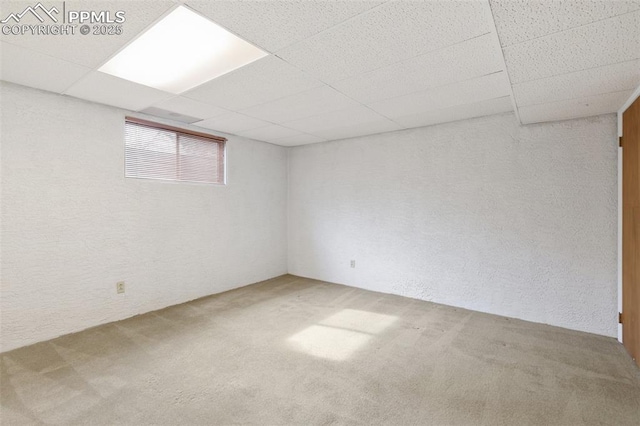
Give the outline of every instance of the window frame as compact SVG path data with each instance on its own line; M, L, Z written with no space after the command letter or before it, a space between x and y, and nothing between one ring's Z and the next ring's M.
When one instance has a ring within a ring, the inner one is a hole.
M202 185L210 185L225 186L227 183L227 162L226 143L228 139L224 137L211 134L178 127L171 125L131 116L125 116L125 126L129 123L172 132L176 133L176 161L179 157L179 139L181 135L194 138L203 139L211 143L221 145L222 159L219 159L219 166L222 166L222 182L211 182L195 181L175 179L167 179L144 177L126 176L126 164L124 170L124 177L128 179L140 179L176 183L184 183ZM176 172L179 173L179 161L176 164ZM125 165L126 163L126 152L125 154ZM124 140L126 149L126 139Z

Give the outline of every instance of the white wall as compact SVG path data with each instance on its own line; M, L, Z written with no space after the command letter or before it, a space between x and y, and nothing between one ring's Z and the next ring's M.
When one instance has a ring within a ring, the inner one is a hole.
M616 124L614 115L520 127L510 114L289 149L288 170L286 149L233 136L228 141L228 186L210 186L123 178L123 118L127 111L4 83L0 85L1 104L0 189L1 232L0 249L0 352L287 273L287 213L289 231L289 273L606 335L616 336ZM115 282L123 280L128 284L125 295L115 294ZM287 212L287 171L289 175L289 208ZM357 261L355 270L348 267L351 258Z
M286 273L286 216L287 156L285 148L231 136L228 143L228 186L215 186L123 178L123 121L126 111L5 83L0 86L2 111L1 172L1 333L2 351L258 281ZM126 294L118 295L115 290L116 281L126 280Z
M416 129L293 148L289 152L289 272L293 274L477 310L616 337L617 144L615 115L520 127L512 114L508 114ZM356 269L350 269L350 259L356 260Z

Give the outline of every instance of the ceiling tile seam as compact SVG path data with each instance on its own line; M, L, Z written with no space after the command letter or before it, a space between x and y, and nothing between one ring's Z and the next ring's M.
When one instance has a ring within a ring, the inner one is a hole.
M168 98L162 100L162 101L156 103L165 102L166 102L174 99L180 97L180 95L176 95L172 94L172 96ZM142 108L139 110L137 110L137 112L141 112L141 110L151 107L152 107L156 106L152 104L152 105ZM163 108L155 107L157 108L166 110L167 109ZM199 121L206 119L204 118ZM141 83L137 83L135 84L139 84ZM174 112L176 111L172 111L170 112ZM150 86L145 86L148 87Z
M312 115L308 117L292 120L284 121L281 125L286 127L289 123L292 123L300 120L304 120L329 114L336 113L354 108L353 106L349 107L342 108L335 110ZM311 133L309 133L310 135L315 136L317 136Z
M205 102L185 97L185 98L195 102L201 103L210 107L214 107L222 110L223 111L217 114L201 118L196 116L192 117L200 119L197 121L202 121L217 117L224 114L235 112L222 107ZM171 112L177 112L166 108L161 108L155 105L157 104L167 102L177 98L184 97L180 94L176 95L171 94L172 96L156 103L140 109L135 112L142 112L142 110L150 107L154 107ZM148 85L144 87L149 87Z
M235 111L225 110L224 111L215 115L209 115L195 122L196 123L199 121L203 121L211 119L216 118L222 115L234 112ZM207 104L209 106L213 106L208 104ZM173 112L173 111L168 110L168 111ZM198 118L200 117L196 117L194 118Z
M168 100L169 99L175 97L175 95L171 93L167 92L144 85L137 83L118 77L105 74L112 78L114 78L122 81L128 83L141 86L147 89L153 90L164 94L167 96L154 102L157 103ZM97 70L92 70L83 76L62 92L59 94L72 97L77 98L77 97L68 93L70 89L88 79L94 72L98 72L104 74ZM136 112L140 110L136 110L120 107L116 107L122 109ZM96 101L89 101L92 102L97 103L105 105L109 105L102 102ZM147 105L140 109L144 109L152 106L153 103ZM88 100L83 98L79 98L77 99L81 99Z
M500 70L492 72L456 81L441 85L434 86L427 88L400 95L397 95L386 98L382 98L367 102L370 104L392 100L416 94L421 94L450 86L454 86L463 83L468 82L486 77L492 75L499 74L504 72L504 70Z
M348 98L386 119L403 128L403 126L392 119L374 110L364 103L351 97L335 87L330 83L309 75L306 71L300 69L285 59L278 56L274 55L292 67L313 79L319 81L329 87ZM488 32L477 36L437 49L397 61L391 64L368 71L362 74L370 73L378 69L384 68L406 61L444 49L493 33ZM376 100L375 102L393 99L415 93L418 93L431 90L466 81L471 80L506 71L506 64L505 69L482 75L468 79L458 81L439 86L435 86L427 89L393 97ZM255 105L242 109L244 110L269 103L311 90L317 89L318 87L295 93ZM342 81L354 77L352 76L338 81ZM246 114L242 114L254 118L259 118ZM312 117L316 115L300 118L300 119ZM333 112L343 110L343 109L333 110ZM512 90L510 81L509 81L511 92ZM296 121L297 120L291 120L287 122ZM512 101L515 105L515 100Z
M233 112L238 112L253 118L262 119L259 117L253 116L243 111L247 111L246 110L262 106L271 103L279 101L290 97L300 95L313 90L317 90L324 86L328 86L328 84L317 79L313 77L310 78L320 82L321 85L314 87L305 89L301 91L292 93L281 97L272 99L261 103L242 108ZM293 66L283 59L279 58L285 62L293 67ZM294 67L295 69L304 73L305 72ZM305 116L301 118L306 118Z
M314 137L321 139L322 139L322 143L323 142L328 140L324 137L323 137L306 132L300 132L304 135L306 135Z
M266 143L282 147L286 147L288 146L278 144L277 141L282 139L304 135L316 137L322 139L326 139L315 135L294 129L286 128L290 130L297 131L300 135L287 136L273 139L272 142L261 139L252 138L250 137L244 136L240 134L227 132L222 132L235 136L253 140L259 142ZM190 124L198 127L216 132L221 132L223 131L213 129L205 128L197 126L197 122ZM262 126L262 127L244 130L242 131L250 131L262 129L270 125ZM285 127L284 126L276 124L281 127Z
M293 146L289 146L289 148L295 148L299 146L305 146L314 144L327 143L332 143L339 142L344 140L374 136L384 134L410 130L414 128L423 127L427 127L432 125L441 124L447 124L445 123L436 123L429 125L425 126L407 127L402 127L399 129L382 131L369 134L359 135L354 136L342 137L330 139L322 137L315 135L311 135L317 137L324 139L323 141L300 145ZM341 129L348 126L343 126L330 129L329 130Z
M398 126L399 128L404 129L405 127L391 118L377 111L373 110L370 106L360 102L354 99L343 93L343 95L344 95L353 100L356 102L360 103L361 105L375 114L387 119L388 120ZM335 90L337 90L332 86L328 85L331 87Z
M489 0L486 0L485 5L485 12L488 18L492 24L493 29L492 34L493 34L494 44L495 48L499 49L501 61L502 61L504 71L506 75L509 84L510 92L510 97L515 116L520 125L522 123L514 93L513 84L511 78L509 74L508 67L506 62L504 50L501 43L496 23L494 14Z
M571 101L588 98L602 96L610 94L618 93L629 92L635 89L637 87L633 86L625 89L594 93L584 96L565 98L559 100L555 100L550 102L540 102L529 104L522 104L521 107L529 107L543 105L547 105L551 104L556 103Z
M249 131L258 130L273 125L287 128L289 130L298 131L296 132L305 133L296 129L290 128L283 124L277 123L270 121L251 116L237 111L230 110L229 112L243 116L249 118L257 119L264 122L269 124L262 126L245 129L241 131ZM231 134L238 136L243 136L236 133L228 132L222 131L224 130L212 129L214 130ZM200 121L205 121L204 119L193 123L190 123L197 126ZM222 115L218 115L210 118L214 119ZM297 121L295 120L290 120L289 122ZM315 136L317 135L308 134L311 136Z
M435 89L441 88L469 81L504 72L504 70L499 70L493 72L480 75L466 79L458 80L446 84L434 86L425 89L391 97L378 99L377 99L368 103L373 103L386 101L414 94L431 91ZM327 86L346 97L352 100L360 105L385 118L396 124L402 128L405 127L398 123L393 119L371 108L365 103L348 95L332 85L331 83L323 82L323 84ZM301 117L298 119L310 118L319 114L313 114L307 117ZM348 107L332 111L335 112L350 108ZM296 121L297 120L292 120L288 122ZM318 88L310 89L308 90L313 90ZM491 33L486 33L486 35ZM283 58L282 60L286 62ZM270 101L265 103L272 102Z
M264 143L283 148L287 148L289 146L281 145L280 145L274 142L270 142L265 140L257 139L236 134L225 132L223 132L223 133L245 139L260 143ZM216 130L212 131L218 132L220 132ZM203 128L201 129L205 129L207 128ZM210 130L212 129L207 129Z
M457 42L452 44L440 47L432 50L408 57L403 58L398 60L379 67L369 69L363 72L347 76L339 80L333 81L333 83L341 82L345 80L351 79L359 76L364 75L389 67L413 60L419 57L432 54L441 50L447 49L460 44L491 34L491 31L486 33L480 34ZM319 78L313 77L326 84L330 83ZM275 53L275 56L282 60L286 60ZM298 69L304 72L304 71L296 67Z
M199 120L201 121L190 123L185 123L190 126L194 126L207 131L211 133L212 132L223 133L243 138L252 140L258 142L265 143L278 146L282 146L275 143L264 140L257 139L245 136L238 133L234 133L217 129L213 129L205 127L199 126L198 125L199 122L205 120ZM258 128L254 128L242 130L243 131L251 131L260 129L268 126L262 126ZM139 112L137 113L144 114L150 117L155 117L145 113ZM169 119L163 119L165 120L172 121ZM294 128L290 130L295 130Z
M394 99L416 93L426 92L435 89L457 84L463 82L472 80L499 73L506 70L506 64L505 66L505 70L501 70L466 79L460 80L442 85L430 87L426 89L392 97L379 99L370 103ZM350 99L374 113L390 121L398 126L402 129L406 127L404 126L393 119L373 109L367 104L352 97L333 86L331 83L319 80L324 84L337 92ZM441 50L484 36L492 34L490 31L477 36L440 48L434 50L397 61L391 64L368 71L359 75L362 75L403 62L411 60L417 57L429 54ZM299 69L283 58L279 58L293 67ZM354 77L354 76L334 82L336 83ZM298 119L310 118L316 115L311 115L307 117L302 117ZM336 110L332 111L334 112L344 110L350 107ZM511 91L513 97L513 91L509 82ZM515 104L515 101L512 96L513 103ZM297 120L292 120L288 122L296 121Z
M324 86L328 87L347 98L353 101L359 105L370 110L376 114L388 119L398 125L400 124L378 112L372 109L367 105L356 99L344 93L330 84L323 81ZM323 86L319 86L280 98L265 102L264 103L249 107L237 112L247 116L265 121L268 121L258 117L257 117L242 111L274 102L283 99L317 89ZM352 108L353 106L340 108L299 117L294 120L283 121L282 123L289 123L294 121L306 119L320 115L327 114ZM284 124L274 123L281 126L286 127ZM318 137L317 135L309 134L309 135ZM295 128L290 130L296 130Z
M0 42L9 44L16 47L41 55L58 60L77 66L90 70L94 69L85 65L55 56L42 52L31 47L27 47L17 44L13 42L4 40L0 40Z
M248 117L254 118L273 124L285 127L283 124L271 122L244 112L248 109L263 105L313 90L317 90L320 86L307 89L274 99L244 108L240 110L228 110L231 112L244 115ZM499 73L504 72L504 70L499 70L487 74L483 74L478 76L441 85L432 87L422 90L388 98L379 99L372 102L378 102L397 98L416 93L424 92L443 87L449 86ZM310 77L315 80L319 81L324 85L332 89L349 99L396 124L401 127L404 127L394 120L369 107L368 105L346 94L329 83ZM295 120L285 121L281 123L289 123L298 120L314 117L321 114L312 114L305 117L300 117ZM278 58L304 74L306 74L306 72L297 68L286 60L282 58ZM353 107L348 107L335 110L329 112L341 111ZM309 134L313 136L317 135ZM218 106L214 104L213 106Z
M622 16L640 11L640 7L638 9L619 14L605 18L600 19L583 24L567 28L549 33L529 39L521 41L501 47L505 48L510 48L518 45L536 40L564 32L571 31L582 27L599 23L612 19L618 18Z
M381 66L376 68L373 68L362 73L357 74L338 80L332 82L337 83L357 77L364 76L383 69L399 65L405 62L412 61L423 56L431 55L436 52L450 48L487 35L491 34L491 32L487 32L455 43L445 46L426 52L415 55L395 61L386 65Z
M353 124L349 124L334 126L317 130L317 132L331 132L343 130L351 128L353 126L369 126L377 124L375 123L380 123L380 121L366 121L364 122L358 123L354 125ZM314 133L310 133L310 135L319 138L326 140L324 141L335 140L329 137ZM396 131L405 129L407 127L398 125L398 129L384 130L389 132ZM377 134L375 133L369 133L372 134ZM368 134L364 134L363 136Z
M71 89L74 85L86 78L86 77L94 71L91 70L89 71L81 76L81 77L68 85L61 91L56 93L62 94L60 95L65 95L67 91Z
M559 113L554 113L552 117L546 117L540 118L540 115L533 118L527 118L523 124L529 126L527 125L548 124L558 124L562 122L570 121L578 119L586 119L606 115L612 115L616 114L616 111L606 112L587 112L573 111Z
M402 62L409 61L421 56L426 55L464 43L471 40L491 34L491 32L487 32L446 46L396 61L387 65L369 70L357 75L363 75L371 72L398 64ZM306 71L291 63L287 60L279 56L275 53L269 53L273 56L284 62L310 79L318 82L330 87L339 93L355 101L364 106L362 102L352 98L334 87L328 82L311 75ZM319 86L293 93L277 98L236 110L229 110L233 112L238 112L263 105L312 90L317 89L322 86ZM196 89L212 81L210 80L201 85L194 87L183 93L179 94L180 95ZM333 82L335 83L355 77L355 75ZM376 7L380 7L384 4L389 3L394 0L390 0ZM254 118L260 118L246 114L242 114ZM365 13L376 8L372 8L362 13ZM193 99L188 96L186 98ZM219 105L211 104L215 106ZM483 75L478 77L483 77Z
M320 136L306 131L303 131L297 130L304 135L312 136L318 138L322 139L326 141L326 138Z
M313 115L305 118L301 118L293 120L286 121L281 125L284 126L290 123L315 117L319 117L324 115L337 113L348 110L355 107L351 106L349 107L342 108L335 110L331 111ZM357 100L360 106L364 107L379 116L387 119L391 121L401 127L399 124L378 112L373 110L366 105L359 103ZM313 133L308 133L309 135L319 137L321 137ZM331 130L339 127L333 127L328 129L323 130Z
M507 113L511 114L513 112L501 112L497 113L487 113L489 114L482 113L483 115L476 116L465 118L455 119L450 121L442 122L431 123L431 124L406 127L404 129L413 129L422 127L426 127L454 122L467 120L475 118L491 116L496 115L507 114ZM451 107L443 108L431 111L444 111L467 106L479 105L485 102L490 101L507 98L510 96L508 95L487 99L476 102L462 104ZM410 114L402 117L411 117L417 114Z
M282 124L275 123L269 122L265 120L261 120L270 123L266 125L258 127L258 128L247 129L242 131L256 131L269 127L273 125L284 128L288 130L294 131L300 133L304 133L299 130L288 127ZM238 114L240 114L253 118L259 119L260 118L254 117L252 117L238 112ZM214 118L216 117L211 117Z
M557 104L565 102L582 100L582 99L586 100L591 98L611 94L619 94L632 92L634 88L630 88L624 90L607 92L579 97L575 98L559 100L550 102L533 104L527 105L523 105L522 108L527 108L545 105L550 105Z
M514 83L514 87L522 84L534 82L542 80L555 78L558 77L582 72L610 66L615 65L622 64L628 62L632 62L640 60L640 55L638 57L622 61L614 62L596 66L557 74L553 74L553 75L526 80Z
M41 55L73 65L79 67L86 69L87 71L86 73L66 87L63 91L48 91L54 93L64 94L69 88L82 80L92 72L94 71L93 69L84 65L44 53L29 47L25 47L14 43L2 40L2 42L28 51L36 54Z
M318 136L306 133L300 132L303 134L273 139L272 143L281 147L290 148L297 146L307 145L310 144L326 142L327 140ZM323 139L317 142L312 142L304 144L292 145L280 145L284 139L293 138L299 137L300 136L309 136L320 139Z
M316 37L324 33L342 25L349 21L368 13L369 13L389 3L391 3L395 0L387 0L378 5L357 14L349 17L322 30L285 46L277 49L274 53L279 52L285 49L293 47L308 40Z
M311 75L305 71L293 65L287 61L272 53L254 62L256 62L265 59L271 56L276 58L286 63L294 69L302 74L310 80L320 83L319 85L311 88L302 89L302 90L290 93L286 95L253 105L247 106L240 109L231 109L222 107L215 104L210 104L214 106L225 109L231 112L239 112L244 110L280 100L312 90L317 89L327 84L323 81ZM218 77L207 81L198 86L193 87L182 93L178 94L178 96L183 96L189 99L204 102L188 96L187 93L195 90L219 78L232 75L236 71L242 70L245 67L241 67L237 69ZM257 118L244 113L241 114L256 118Z
M333 86L330 83L322 82L327 86L346 97L346 98L350 99L360 105L369 110L375 114L387 119L401 128L405 128L403 126L396 122L392 119L374 110L370 107L362 102L344 93ZM350 108L350 107L342 109L335 110L332 112L344 110ZM289 63L287 60L281 59L286 62ZM291 120L292 122L297 120ZM317 136L316 134L312 136ZM299 118L302 119L304 118Z
M398 119L414 116L425 113L430 113L440 111L452 110L453 109L468 106L480 104L485 102L509 97L509 95L498 96L490 97L471 102L467 102L453 105L442 108L436 108L420 111L422 112L407 114L408 115L399 116Z
M292 129L287 127L287 129L294 130L298 132L303 135L311 136L316 137L323 139L326 139L319 136L306 132L301 131L296 129ZM282 137L284 138L279 138L277 139L282 139L287 137ZM284 126L280 125L283 127L286 127ZM296 135L299 136L301 135Z
M305 132L299 131L301 133L300 135L288 136L283 137L275 139L273 140L276 142L281 141L282 139L298 137L299 136L310 136L318 138L323 140L319 142L315 142L318 143L326 141L326 139L319 136L315 135ZM279 145L282 146L286 146L284 145Z
M448 84L406 94L384 99L373 101L375 102L379 102L398 98L413 94L430 91L434 89L458 84L462 82L470 81L491 75L500 73L505 71L500 70L495 72L471 78ZM397 125L402 129L407 128L393 119L380 112L375 110L368 105L341 92L337 89L329 84L325 83L328 86L342 94L346 97L361 105L375 114L387 119L388 120ZM421 112L430 112L447 108L435 108L435 109L425 110ZM351 108L352 107L348 107L332 111L337 112ZM500 98L501 97L485 99L478 102L482 102L488 100ZM460 106L468 104L460 104L455 106ZM314 115L307 117L308 118L313 117ZM295 119L288 122L296 121ZM513 93L511 89L512 95L513 97Z
M267 49L266 48L246 39L245 37L237 33L233 30L227 27L212 19L206 15L196 8L186 3L181 2L177 2L178 6L182 5L205 19L224 29L228 32L234 35L247 43L268 53L269 54L274 54L274 52ZM145 28L144 32L145 31L149 28Z

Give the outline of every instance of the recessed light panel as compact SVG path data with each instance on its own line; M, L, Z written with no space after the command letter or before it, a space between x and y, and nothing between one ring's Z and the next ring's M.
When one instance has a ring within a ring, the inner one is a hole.
M234 35L211 21L183 6L179 6L108 61L99 71L141 84L176 94L180 93L248 64L267 55L267 53Z

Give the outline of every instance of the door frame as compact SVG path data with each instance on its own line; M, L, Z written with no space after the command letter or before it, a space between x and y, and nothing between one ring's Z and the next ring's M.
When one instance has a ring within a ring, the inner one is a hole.
M618 312L622 312L622 213L623 209L622 190L622 161L623 149L618 145L618 164L617 168L618 184L618 233L617 238L618 248L617 259L618 263L617 267L618 307ZM617 132L619 138L623 136L623 112L630 107L636 99L640 98L640 86L638 86L631 96L617 112ZM618 341L622 343L622 324L618 323L617 329Z

